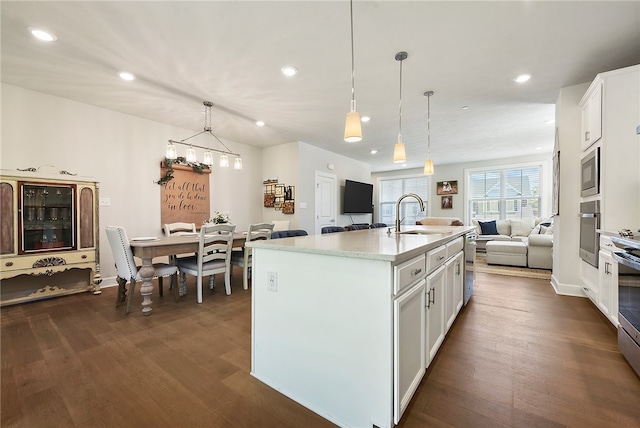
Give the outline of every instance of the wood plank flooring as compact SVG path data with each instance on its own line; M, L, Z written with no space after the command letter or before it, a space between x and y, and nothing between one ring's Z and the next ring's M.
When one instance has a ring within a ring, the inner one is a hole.
M203 304L195 304L195 282L188 282L189 295L174 304L171 292L161 298L154 292L153 315L144 318L140 311L141 296L135 296L132 314L124 315L124 307L114 308L115 288L103 288L103 295L82 294L1 308L1 427L331 427L330 423L250 376L250 292L242 290L242 271L236 268L233 277L233 295L225 296L220 275L214 291L205 290ZM618 351L615 331L588 300L555 295L548 281L478 273L474 298L462 311L416 393L399 427L640 427L640 380Z

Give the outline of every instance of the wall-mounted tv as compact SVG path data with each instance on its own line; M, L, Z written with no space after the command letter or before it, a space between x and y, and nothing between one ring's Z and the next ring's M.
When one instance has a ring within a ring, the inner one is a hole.
M371 184L349 180L345 180L345 184L343 210L343 214L358 214L373 213L373 185Z

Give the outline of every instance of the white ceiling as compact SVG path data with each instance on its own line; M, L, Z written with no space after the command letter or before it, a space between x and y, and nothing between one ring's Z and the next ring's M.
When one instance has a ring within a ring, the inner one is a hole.
M398 132L399 64L394 57L399 50L409 52L403 64L402 135L407 148L407 168L421 166L427 156L426 90L436 91L431 100L432 157L436 165L551 152L555 126L544 122L554 118L554 107L560 88L593 80L597 73L640 63L640 1L493 1L354 1L355 86L358 111L373 118L363 126L363 142L346 144L343 140L344 122L351 98L351 63L348 1L159 1L99 2L1 1L2 82L197 131L203 130L202 101L213 101L213 132L223 139L263 147L299 140L371 164L374 172L401 168L390 160ZM47 44L32 38L26 26L41 26L55 33L58 41ZM279 70L285 65L296 65L300 74L286 79ZM139 79L128 83L116 76L119 69L133 72ZM511 79L522 73L531 73L531 81L518 85ZM260 129L254 121L263 120L267 125ZM167 136L176 139L186 138L189 134Z

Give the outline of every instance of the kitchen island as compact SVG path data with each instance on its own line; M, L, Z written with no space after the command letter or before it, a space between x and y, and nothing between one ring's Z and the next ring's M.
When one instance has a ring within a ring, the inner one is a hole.
M252 320L252 375L273 388L336 424L347 427L390 427L398 422L461 306L464 269L463 247L465 234L475 229L471 227L406 226L401 234L375 229L261 241L246 243L253 249Z

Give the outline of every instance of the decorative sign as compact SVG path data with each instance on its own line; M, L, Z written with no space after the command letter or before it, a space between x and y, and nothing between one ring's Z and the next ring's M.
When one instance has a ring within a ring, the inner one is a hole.
M206 220L210 218L210 193L209 178L210 170L204 170L202 174L197 173L189 166L178 165L174 164L172 167L174 171L173 175L173 179L161 185L161 223L164 224L178 222L195 223L198 228ZM166 168L161 163L161 176L165 176Z

